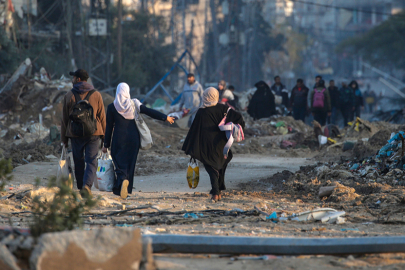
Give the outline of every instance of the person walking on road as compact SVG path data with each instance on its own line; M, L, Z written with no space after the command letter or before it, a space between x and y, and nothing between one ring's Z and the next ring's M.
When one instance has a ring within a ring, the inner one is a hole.
M296 86L292 89L290 100L290 108L293 112L293 116L295 120L302 120L305 124L305 119L307 112L307 98L309 90L304 84L302 79L298 79L297 82Z
M200 106L202 105L202 101L203 89L200 83L195 80L194 74L190 73L187 76L187 81L185 85L184 86L182 95L179 103L180 105L179 109L181 110L184 106L184 109L189 109L190 111L190 119L188 125L190 126L194 119L195 115L195 114Z
M357 81L353 80L350 84L350 86L354 94L355 98L355 107L353 119L355 119L355 117L361 117L361 110L364 109L364 105L363 96L361 91L359 88Z
M107 108L107 120L103 151L105 154L111 146L111 154L114 164L116 177L113 188L113 193L124 199L132 192L135 167L139 150L141 145L139 131L134 119L138 112L145 114L155 119L169 122L171 125L174 121L174 118L165 115L155 110L145 107L138 99L131 99L129 86L125 83L120 83L117 87L115 100Z
M194 121L188 133L182 148L183 151L187 154L203 163L206 170L210 177L211 184L212 188L210 192L212 199L216 201L221 199L221 191L226 189L225 184L225 172L228 165L232 158L232 152L230 149L226 159L223 153L224 147L228 141L225 132L221 131L218 126L225 115L226 117L225 123L230 122L241 125L244 130L245 123L241 114L231 109L228 111L228 106L218 103L219 95L217 89L210 87L204 91L203 100L203 106L198 111Z
M97 158L100 147L100 138L104 138L106 124L105 115L105 111L102 96L91 84L87 83L89 76L87 72L83 69L79 69L74 72L69 73L73 78L72 82L74 87L65 96L63 102L63 109L61 127L61 140L67 149L69 138L70 140L72 149L74 165L74 170L77 187L83 194L91 195L91 187L96 179L96 175L98 164Z
M342 86L340 90L339 91L339 95L340 107L344 121L344 127L348 126L348 122L352 121L353 119L353 112L355 109L355 97L353 92L351 88L347 86L346 82L342 82Z
M320 80L317 85L317 86L312 93L311 100L311 110L315 120L321 124L323 127L326 123L326 118L331 115L331 103L329 91L327 90L325 86L325 82L322 80Z
M331 116L328 117L328 124L332 124L336 125L337 121L337 117L339 110L339 99L340 101L339 95L339 91L338 87L335 86L335 84L334 80L330 80L328 89L329 91L331 102L332 111L331 112Z

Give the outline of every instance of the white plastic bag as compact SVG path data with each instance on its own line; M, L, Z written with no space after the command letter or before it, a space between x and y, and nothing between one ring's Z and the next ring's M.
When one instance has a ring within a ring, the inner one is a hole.
M71 189L73 185L73 177L70 171L72 171L70 161L70 157L68 157L67 152L65 145L64 146L63 144L61 157L59 161L57 173L57 186L61 185L62 180L66 181L65 184L67 184Z
M97 176L97 184L95 184L96 188L97 188L101 191L112 191L114 183L115 177L114 168L113 164L112 159L109 153L107 152L108 153L103 153L101 157L98 161Z

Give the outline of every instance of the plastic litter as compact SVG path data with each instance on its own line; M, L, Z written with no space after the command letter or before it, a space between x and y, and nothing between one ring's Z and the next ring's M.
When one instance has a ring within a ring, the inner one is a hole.
M187 174L187 180L189 187L189 188L194 189L198 186L199 180L199 168L197 160L190 158L190 161L188 165Z
M342 232L349 231L359 231L359 229L357 228L342 228L341 230Z
M135 225L129 224L123 223L125 224L116 224L116 227L132 227Z
M353 166L348 170L357 170L358 169L360 165L357 163L353 164Z
M267 219L265 220L270 220L275 223L277 223L278 219L277 214L278 213L274 212L265 218Z
M201 217L205 216L201 213L196 213L198 214L192 213L186 213L182 216L185 218L191 218L198 219L200 215L200 217Z

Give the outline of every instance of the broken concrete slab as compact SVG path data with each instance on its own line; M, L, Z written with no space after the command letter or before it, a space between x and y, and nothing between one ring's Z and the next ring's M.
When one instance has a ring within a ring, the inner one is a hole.
M335 212L329 213L325 215L321 218L321 222L324 223L336 223L338 218L345 215L345 211L338 211L340 212ZM340 222L342 222L341 220Z
M25 75L26 73L26 72L31 65L31 60L28 58L20 64L20 65L8 81L0 91L0 93L10 90L13 84L20 76L21 75Z
M55 269L62 270L68 270L73 269L77 270L94 269L140 269L141 261L147 261L148 267L154 263L149 261L153 258L149 255L150 249L143 256L142 238L139 229L135 230L127 228L104 228L90 231L75 231L45 234L39 238L38 244L33 251L30 260L30 265L32 269L39 270L51 270ZM143 269L152 270L157 268L150 267Z
M21 270L21 268L17 265L17 261L13 254L9 251L5 245L0 245L0 269L5 270Z
M338 212L334 209L330 208L319 208L313 210L304 212L297 214L296 218L300 221L321 220L326 214L333 213Z
M52 201L55 195L59 190L60 189L56 187L52 188L41 187L43 188L37 188L39 189L29 191L25 196L30 197L28 198L34 199L35 197L39 197L39 200L43 202L48 202Z
M327 187L322 187L320 188L318 196L319 198L326 197L330 196L333 192L333 190L337 187L335 186L325 186Z

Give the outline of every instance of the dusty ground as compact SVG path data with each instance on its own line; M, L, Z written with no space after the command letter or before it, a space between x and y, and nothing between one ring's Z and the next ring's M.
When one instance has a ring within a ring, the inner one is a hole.
M342 146L332 147L326 145L319 149L314 133L301 123L294 122L287 118L282 118L297 132L281 136L274 126L268 126L272 119L251 124L244 142L231 146L235 156L228 169L226 178L227 190L219 202L212 202L207 194L210 188L208 175L202 167L199 188L192 190L188 188L185 175L188 159L180 150L188 131L169 127L148 119L148 125L152 132L155 144L150 151L141 151L138 161L134 181L135 191L125 200L106 192L100 192L93 188L93 194L100 197L99 206L84 215L85 222L84 229L89 230L96 227L112 226L139 227L144 234L176 234L274 237L359 237L403 235L405 196L405 190L401 182L405 183L403 172L374 179L338 173L333 171L348 170L349 162L357 158L359 162L373 154L385 144L390 134L404 128L384 123L375 123L375 129L358 132L348 129L342 131L346 137L338 139L338 143L349 139L355 143L354 149L342 152ZM27 227L32 217L30 210L32 199L27 196L30 190L37 189L34 185L38 177L43 187L55 172L58 160L49 155L59 156L60 150L58 143L48 144L45 140L27 144L23 143L16 145L12 140L19 129L7 132L3 139L8 141L0 146L0 157L13 158L14 178L0 199L0 225L12 225L18 227ZM268 260L241 260L213 255L158 255L159 269L345 269L349 268L384 269L405 269L405 254L378 254L351 257L317 256L280 257L270 256ZM287 220L274 223L256 209L270 213L274 211L278 216L295 214L320 207L329 207L346 212L346 224L324 224L314 221L302 222ZM340 187L328 198L317 198L319 187L334 185ZM281 149L280 144L285 140L298 142L294 149ZM329 170L321 174L315 170L327 161ZM199 218L185 217L185 213L195 213ZM25 165L28 156L32 157ZM49 193L43 190L44 197Z
M85 231L97 227L111 226L138 227L145 234L178 234L275 237L348 237L393 236L403 235L403 218L401 213L395 215L388 221L367 211L365 206L344 203L323 201L298 189L288 188L295 171L305 171L305 166L316 163L314 159L296 158L285 158L263 155L237 155L229 168L227 179L228 188L222 200L215 203L208 198L209 178L203 168L199 187L193 191L188 188L185 178L185 164L187 159L181 156L175 157L142 155L140 159L140 169L134 179L136 191L125 200L106 192L101 192L93 188L94 194L101 197L99 206L85 215ZM156 255L160 269L345 269L349 268L386 269L403 269L405 262L404 254L374 255L367 255L351 257L319 256L272 256L267 260L240 260L234 257L220 257L216 255L162 255ZM6 187L8 196L16 194L8 199L4 197L0 201L1 212L0 225L8 225L10 220L15 227L27 227L31 217L29 210L31 199L25 196L30 189L36 189L33 185L37 176L41 178L43 185L56 170L57 159L46 162L32 163L14 168L14 179L12 185ZM288 215L320 207L329 207L346 211L347 223L338 225L315 222L284 221L275 223L267 219L255 210L255 206L269 212L276 211L279 216L284 213ZM198 219L184 217L186 212L198 214ZM176 166L164 166L168 163Z
M250 260L236 257L222 257L215 255L171 255L173 256L163 255L155 256L159 269L164 270L186 269L223 270L251 270L274 269L286 269L315 270L334 269L334 270L347 269L399 270L404 268L405 254L371 254L373 255L347 256L325 256L321 255L317 256L275 256L269 255L267 260L252 260L260 256L250 256Z

